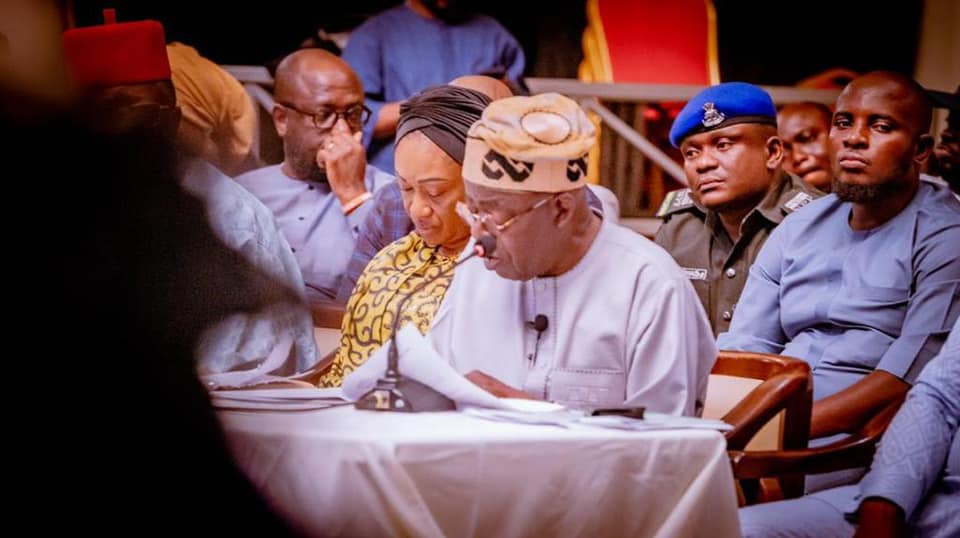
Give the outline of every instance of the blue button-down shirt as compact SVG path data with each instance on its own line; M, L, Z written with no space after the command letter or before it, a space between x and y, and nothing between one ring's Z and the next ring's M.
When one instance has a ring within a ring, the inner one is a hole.
M372 205L369 201L347 216L343 215L341 205L328 184L288 178L281 170L281 165L273 165L238 176L235 180L260 199L274 214L282 232L292 249L301 271L307 288L307 298L312 303L335 300L341 279L353 252L358 228ZM371 166L366 167L365 184L368 191L372 192L393 181L393 177Z
M339 289L338 302L345 304L349 298L358 279L367 265L380 250L400 238L410 233L415 227L405 210L399 185L394 183L382 188L376 192L373 199L367 203L370 207L359 229L355 247Z
M851 206L829 194L790 216L772 233L752 268L729 331L720 335L717 347L787 355L808 361L813 371L815 401L844 389L876 369L882 369L911 383L931 358L936 355L960 311L960 204L946 188L921 181L916 196L898 215L882 225L867 231L853 231L848 223Z
M342 55L361 79L373 116L364 129L364 142L368 149L368 159L371 164L385 171L394 172L394 138L373 140L372 136L378 113L385 103L402 101L426 87L446 83L457 77L488 72L501 72L514 81L523 74L525 63L523 50L513 36L493 18L477 14L453 25L438 19L428 19L414 12L409 6L401 5L373 16L352 32Z

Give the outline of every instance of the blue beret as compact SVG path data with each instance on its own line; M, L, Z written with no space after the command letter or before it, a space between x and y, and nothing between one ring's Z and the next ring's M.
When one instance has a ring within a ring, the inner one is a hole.
M679 147L683 139L690 135L722 128L732 125L744 123L760 123L776 126L776 110L770 95L757 86L742 82L730 82L716 85L705 89L691 99L683 108L672 125L669 135L669 140L674 147Z

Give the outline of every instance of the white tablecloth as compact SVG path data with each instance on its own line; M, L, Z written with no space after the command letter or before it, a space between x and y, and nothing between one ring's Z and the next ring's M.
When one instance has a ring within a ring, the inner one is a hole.
M556 427L498 423L451 412L411 414L369 412L342 407L304 412L258 412L222 411L220 415L237 461L276 509L311 534L329 536L448 536L453 537L580 536L739 537L734 485L722 435L712 430L680 430L637 432L594 429L569 430Z

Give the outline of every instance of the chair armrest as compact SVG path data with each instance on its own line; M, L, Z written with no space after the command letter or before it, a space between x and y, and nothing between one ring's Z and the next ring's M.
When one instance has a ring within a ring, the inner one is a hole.
M868 466L871 462L877 443L904 400L900 398L892 402L860 429L845 439L820 447L794 450L745 452L738 450L729 451L735 477L739 479L754 479L795 474L817 474L846 469Z
M795 371L799 369L803 372L809 372L809 365L804 361L791 357L750 352L726 350L720 350L716 361L711 371L712 374L726 375L756 379L766 379L784 371Z
M311 313L314 326L318 327L327 328L340 329L343 316L345 311L345 307L341 305L330 304L318 305L316 304L311 306Z
M809 412L812 398L806 377L797 375L792 371L782 373L769 378L753 390L723 417L724 421L734 426L732 430L725 433L729 450L742 450L763 426L780 412L788 407L792 407L806 413L802 424L794 423L796 427L809 431Z
M809 365L804 361L795 358L757 353L724 350L720 352L712 370L712 374L764 380L761 384L753 389L748 395L723 416L723 420L735 427L725 434L728 444L728 450L742 450L763 426L780 412L785 410L788 415L785 420L781 447L788 449L806 448L808 436L812 403L812 391Z

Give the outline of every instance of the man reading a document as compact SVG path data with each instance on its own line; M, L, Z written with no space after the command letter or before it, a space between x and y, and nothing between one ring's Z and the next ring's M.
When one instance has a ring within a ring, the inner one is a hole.
M439 354L473 382L498 396L531 397L582 407L643 406L652 411L689 415L698 414L716 351L711 329L690 282L671 257L654 243L627 229L599 218L590 209L586 194L586 154L595 138L593 125L575 102L556 93L527 97L513 97L493 102L469 131L463 169L468 204L460 211L470 223L475 239L487 234L496 239L496 248L490 257L465 262L460 268L428 336Z

